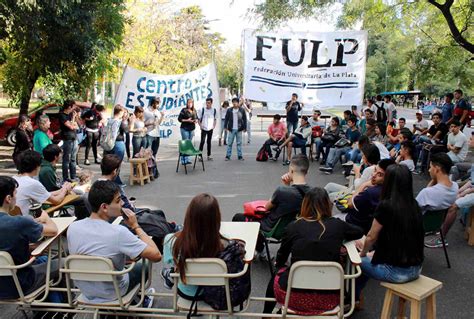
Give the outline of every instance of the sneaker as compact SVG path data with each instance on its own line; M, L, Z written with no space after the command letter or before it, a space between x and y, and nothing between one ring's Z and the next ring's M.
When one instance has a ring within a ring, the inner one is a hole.
M84 162L84 165L90 165L90 163L88 159L87 158Z
M344 167L351 167L355 164L354 163L353 161L349 161L341 165Z
M213 161L213 158L210 156L208 156L207 159L209 161Z
M324 172L326 175L330 175L334 172L333 171L330 167L329 169L324 171Z
M240 161L244 161L244 159L241 155L240 157L238 157L239 162Z
M156 292L154 288L150 288L146 290L145 294L146 294L143 301L143 308L152 308L153 306L154 296L150 296L150 294L152 294Z
M275 159L271 156L269 156L268 159L269 161L273 161Z
M278 158L282 150L279 148L278 149L274 151L277 152L275 154L275 158Z
M230 157L226 156L225 159L225 161L230 161Z
M332 171L332 168L328 167L324 166L326 167L320 167L319 170L324 172L329 171L333 172Z
M95 160L95 164L99 164L100 166L101 162L101 161L97 159Z
M442 241L440 236L433 236L433 237L426 240L425 241L424 245L428 248L442 248L443 246ZM445 246L448 246L448 242L446 240L445 242Z
M173 269L171 268L162 268L160 274L163 280L164 287L170 290L173 288L174 284L173 280L171 278L171 274L173 271Z
M283 165L286 166L290 165L290 161L288 160L287 160L283 162Z

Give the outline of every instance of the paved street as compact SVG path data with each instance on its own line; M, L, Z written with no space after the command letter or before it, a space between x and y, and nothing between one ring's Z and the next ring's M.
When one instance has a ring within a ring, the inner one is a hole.
M162 208L169 220L182 223L186 207L192 197L201 192L209 192L218 198L224 220L229 222L235 213L242 211L242 203L246 201L269 198L274 190L280 183L280 176L288 170L280 162L255 162L255 156L266 137L266 133L253 130L251 144L244 144L244 162L237 161L234 148L233 161L224 162L224 147L218 147L214 138L213 153L214 161L205 161L206 169L204 173L198 164L195 171L190 170L186 176L181 167L179 173L175 173L177 157L176 145L164 145L159 152L159 170L161 174L159 179L145 186L128 186L125 190L128 195L137 197L137 207ZM438 293L437 304L438 318L450 318L469 319L474 317L471 307L474 301L474 295L471 290L474 285L474 259L473 248L468 246L463 238L463 231L460 223L456 222L448 236L449 246L448 250L451 259L452 269L447 269L442 249L425 249L425 260L423 268L423 274L443 282L443 289ZM384 291L377 282L371 281L364 292L365 300L364 310L356 313L352 318L361 319L377 318L381 313ZM262 262L253 262L252 267L252 296L263 296L270 276L267 265ZM330 176L319 173L319 163L312 162L307 182L314 186L323 186L329 182L345 183L346 181L338 169ZM8 156L10 148L0 147L0 173L13 173L13 169L5 169L11 160ZM15 312L14 308L9 306L0 306L1 318L21 318L21 314ZM164 290L160 276L161 264L154 264L154 286L159 290ZM415 188L418 192L427 182L426 177L414 176ZM414 110L401 109L398 117L414 118ZM129 163L124 163L121 170L123 181L127 180L129 172ZM259 130L260 122L254 116L253 127ZM257 304L251 308L256 311L261 311L263 305ZM156 304L161 306L169 303L157 299ZM98 173L98 165L92 165L90 169ZM271 247L273 256L278 247Z

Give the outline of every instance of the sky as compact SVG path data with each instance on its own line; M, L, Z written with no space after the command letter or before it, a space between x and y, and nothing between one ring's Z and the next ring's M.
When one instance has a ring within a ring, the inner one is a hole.
M262 2L262 0L182 0L175 1L177 10L184 7L195 5L199 5L202 9L204 15L209 22L210 31L219 32L226 38L226 42L221 46L225 49L230 49L240 47L242 31L247 28L254 29L258 28L258 22L254 19L249 19L248 9L252 7L256 3ZM297 31L303 31L312 30L320 32L335 30L334 23L326 23L313 20L305 20L303 21L289 21L285 29ZM337 14L338 8L337 3L332 10Z

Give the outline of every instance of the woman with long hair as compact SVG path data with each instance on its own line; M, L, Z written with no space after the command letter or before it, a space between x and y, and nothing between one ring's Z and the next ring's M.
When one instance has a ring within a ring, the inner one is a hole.
M132 138L133 154L132 158L139 152L142 147L145 148L147 147L147 141L146 137L147 129L145 126L144 115L144 110L141 106L136 106L133 115L130 119L130 124L129 131L134 134Z
M300 214L297 220L288 225L276 258L275 266L279 269L276 276L271 280L267 289L267 298L274 295L278 303L284 303L286 294L289 273L291 268L285 265L291 253L291 264L300 261L327 261L340 262L340 249L344 241L354 240L362 237L363 231L360 227L349 224L339 219L332 217L332 204L326 191L322 188L316 187L307 192L303 200ZM336 307L339 303L339 291L309 291L299 290L291 292L289 307L298 314L305 315L316 315ZM271 313L275 305L274 301L265 303L264 313Z
M386 126L382 123L377 123L375 127L375 134L371 139L372 141L376 141L381 143L384 145L386 145L388 141L388 138L386 134Z
M412 174L405 165L393 164L386 169L381 196L381 201L374 214L374 220L367 236L360 254L362 258L362 276L356 280L356 300L360 299L360 293L369 278L392 283L404 283L417 279L420 274L423 260L424 236L422 214L417 202L414 197L412 182ZM376 242L376 248L373 254L369 252Z
M180 129L182 140L192 140L194 136L194 132L196 125L198 117L197 118L197 113L194 106L194 99L187 99L186 107L181 110L178 117L178 120L181 124ZM183 164L190 164L191 162L187 156L182 157Z
M18 125L16 130L15 137L16 141L13 153L13 159L16 166L18 155L25 150L33 150L32 135L32 126L31 119L26 115L21 115L18 120Z
M340 122L338 117L333 117L331 120L330 125L325 129L321 138L322 142L319 146L319 151L318 153L322 155L322 159L320 164L323 165L326 163L329 152L331 147L333 147L335 143L339 140L340 130ZM320 160L317 157L316 160Z

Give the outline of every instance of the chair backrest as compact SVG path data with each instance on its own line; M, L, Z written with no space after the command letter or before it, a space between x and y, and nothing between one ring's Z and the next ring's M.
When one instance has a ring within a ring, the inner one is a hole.
M65 259L64 267L68 272L70 279L77 280L89 281L98 282L113 282L114 278L114 268L113 264L111 260L107 258L94 256L76 255L70 255Z
M447 213L447 209L443 209L445 210L438 210L426 211L423 215L423 221L424 231L427 232L439 231L440 228L443 223Z
M221 259L217 258L199 258L195 259L186 259L186 283L191 285L212 286L219 286L226 285L226 279L221 276L227 274L227 266L225 262Z
M11 268L15 266L14 262L11 256L8 252L0 251L0 276L13 276L13 272Z
M190 152L195 151L195 149L191 140L181 140L178 142L179 148L179 152L182 153Z

